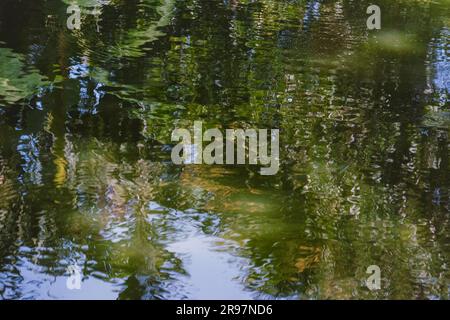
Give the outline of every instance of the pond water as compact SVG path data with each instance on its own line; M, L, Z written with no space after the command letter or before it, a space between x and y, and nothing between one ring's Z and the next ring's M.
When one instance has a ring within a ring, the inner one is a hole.
M0 4L0 299L449 299L450 290L450 137L450 2L446 0L377 0L382 15L381 30L368 30L366 9L374 1L358 0L182 0L80 0L26 1L2 0ZM190 128L198 119L211 128L276 128L280 130L280 170L275 176L261 176L256 165L174 165L171 160L171 133L176 127ZM75 3L81 7L81 30L66 28L67 6ZM381 269L381 289L372 291L366 287L367 268L374 264ZM68 290L69 266L79 266L82 277L81 290Z

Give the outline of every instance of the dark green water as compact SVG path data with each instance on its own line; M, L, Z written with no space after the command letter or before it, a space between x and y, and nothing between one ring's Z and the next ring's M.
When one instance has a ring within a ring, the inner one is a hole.
M113 299L234 298L343 299L448 299L450 294L450 139L450 2L446 0L376 0L382 11L382 30L368 31L366 9L372 1L240 0L124 0L32 1L0 0L0 299L104 298ZM191 127L195 119L217 128L280 128L281 169L276 176L260 176L257 166L176 166L172 164L170 134L176 127ZM66 29L68 3L77 3L89 11L97 4L98 17L84 14L81 30ZM68 265L80 265L83 275L82 290L67 290ZM381 290L371 291L364 285L370 264L381 268Z

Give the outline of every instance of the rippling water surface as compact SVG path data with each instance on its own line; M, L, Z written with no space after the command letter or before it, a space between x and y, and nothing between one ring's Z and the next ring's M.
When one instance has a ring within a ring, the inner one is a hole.
M450 180L449 101L450 79L450 2L446 0L376 0L382 11L382 30L368 31L366 10L372 1L246 0L80 0L24 1L2 0L0 4L0 299L227 299L266 298L289 299L449 299L450 290ZM206 126L221 128L280 128L281 166L278 175L263 178L254 166L174 166L170 159L172 129L192 126L194 120L202 120ZM83 9L81 30L66 29L67 7L74 2ZM365 284L369 265L379 265L382 275L381 291L369 291ZM68 266L79 265L83 278L81 290L67 290Z

